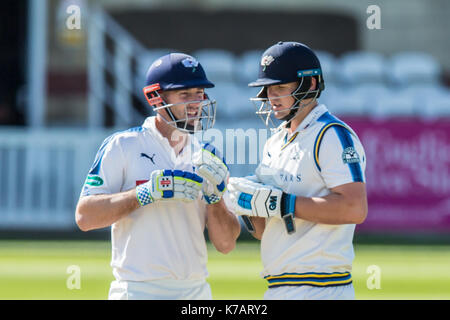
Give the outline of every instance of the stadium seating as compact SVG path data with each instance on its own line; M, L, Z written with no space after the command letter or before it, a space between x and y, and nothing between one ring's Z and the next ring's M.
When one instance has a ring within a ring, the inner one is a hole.
M426 97L423 102L421 108L419 109L421 114L424 119L433 120L445 118L450 118L450 91L448 90L446 91L441 91L441 93L435 96L431 97Z
M326 90L322 91L321 95L318 99L320 103L322 103L326 105L332 105L334 96L339 95L342 91L343 90L332 83L325 83L325 89Z
M354 96L358 97L359 101L363 102L362 110L363 110L362 114L368 115L373 114L375 106L374 102L378 101L378 100L391 94L391 90L387 86L382 83L363 83L364 84L354 86L349 89L353 91Z
M403 90L391 90L389 93L376 99L373 103L373 107L370 111L369 116L376 119L397 118L411 117L419 114L416 108L415 102L412 96Z
M217 82L215 88L208 89L209 94L217 101L218 115L222 116L228 119L236 119L237 116L241 117L245 117L249 115L254 115L255 108L249 98L256 96L258 89L246 87L248 86L232 83L227 83Z
M363 116L368 112L365 108L365 97L358 94L351 90L345 89L347 90L335 90L331 95L327 97L326 104L329 110L333 113L338 116Z
M317 56L319 59L322 69L324 79L327 84L329 84L333 83L337 81L335 71L336 73L336 59L334 55L326 51L320 50L316 50L315 52Z
M355 52L350 52L345 54L338 60L339 66L339 75L336 75L340 82L344 85L356 85L366 83L381 83L384 81L385 59L381 54L373 52L359 51Z
M191 55L198 59L206 71L208 78L213 82L234 82L234 70L236 63L236 59L233 53L225 50L215 49L203 49L193 52Z
M259 66L263 50L252 50L244 53L237 58L236 63L234 70L235 75L235 79L245 85L255 80L258 76Z
M405 94L411 95L414 99L419 101L424 101L425 99L439 97L446 93L446 89L443 85L428 83L414 83L406 87L401 88Z
M256 96L257 90L253 88L244 87L240 88L236 88L235 93L229 96L228 101L228 114L230 118L236 117L236 115L246 116L251 115L249 116L254 116L255 108L253 104L250 100L250 98Z
M228 105L229 96L235 94L237 86L232 82L216 82L214 88L207 89L206 91L210 98L215 100L217 104L217 113L218 117L223 117L228 118L230 113Z
M421 52L403 52L392 55L386 66L385 72L388 78L394 85L401 86L407 86L416 83L423 83L438 84L440 80L440 76L442 71L439 64L431 55Z

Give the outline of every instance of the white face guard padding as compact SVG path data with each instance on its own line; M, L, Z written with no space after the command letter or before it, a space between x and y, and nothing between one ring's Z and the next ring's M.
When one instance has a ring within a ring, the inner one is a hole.
M263 87L255 98L250 98L254 105L256 109L256 115L260 117L260 118L266 126L268 128L273 132L277 131L284 127L287 127L295 116L298 111L303 108L308 106L315 101L320 92L320 89L310 90L303 92L299 92L303 84L304 78L303 76L298 86L291 94L274 98L277 99L287 97L293 97L295 101L293 105L289 108L290 112L288 115L281 119L271 119L274 112L271 105L270 100L267 96L267 87ZM315 94L312 98L311 102L301 105L300 102L312 94Z
M165 122L174 128L184 132L192 134L201 131L205 131L213 127L215 123L216 111L216 100L210 100L206 94L204 95L205 99L174 104L168 104L163 100L158 91L160 86L156 84L144 88L144 93L149 104L154 107L155 112L161 110L165 110L169 116L169 120L161 113L159 113ZM184 105L184 117L177 119L170 108L179 105ZM193 104L199 104L197 113L192 115L189 111L189 105Z

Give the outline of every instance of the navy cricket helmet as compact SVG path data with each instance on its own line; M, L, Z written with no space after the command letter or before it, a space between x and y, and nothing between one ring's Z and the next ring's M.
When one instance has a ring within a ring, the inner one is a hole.
M263 54L260 62L258 79L248 84L251 87L263 87L256 97L251 99L254 102L262 102L260 106L257 110L256 114L262 118L263 121L267 126L269 121L273 122L271 119L272 112L270 103L267 97L267 87L272 85L283 84L293 82L299 82L298 88L289 95L295 99L295 103L290 107L291 113L281 120L289 122L295 115L300 107L300 101L304 99L317 99L325 87L320 62L315 53L307 46L298 42L279 42L266 50ZM315 89L310 90L311 82L311 77L315 77L317 85Z
M216 103L214 100L210 100L206 93L203 100L199 101L188 101L183 103L173 104L166 103L160 95L161 91L177 90L195 88L213 88L214 84L208 80L202 65L192 56L182 53L171 53L155 60L148 70L146 76L146 85L143 89L146 98L149 104L154 107L154 111L166 110L170 119L167 119L164 115L160 113L163 119L170 125L182 131L190 133L201 130L205 130L214 126L216 110L215 107ZM181 104L185 105L185 116L181 119L177 119L170 108ZM195 117L188 115L187 104L200 103L199 114ZM189 123L195 121L194 125Z
M171 53L156 60L150 67L146 75L146 86L159 83L161 90L169 90L193 88L197 87L202 88L211 88L215 85L207 79L205 72L201 64L192 56L182 53Z

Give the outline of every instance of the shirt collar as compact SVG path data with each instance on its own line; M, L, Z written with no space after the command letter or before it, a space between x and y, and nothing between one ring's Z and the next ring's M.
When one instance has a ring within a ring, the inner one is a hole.
M147 117L142 125L143 128L159 134L161 137L161 135L157 129L156 130L155 119L157 117L153 116L149 116L151 117Z
M299 132L308 128L312 126L317 120L321 116L328 111L327 107L323 104L320 104L313 109L312 109L310 113L306 116L296 129L295 132Z
M157 128L155 122L156 116L151 116L146 118L142 126L144 129L149 130L155 139L169 152L176 158L179 158L175 154L174 149L170 145L168 138L164 137ZM183 158L190 157L192 147L191 144L193 144L194 151L199 148L199 142L189 134L187 139L187 143L179 155Z

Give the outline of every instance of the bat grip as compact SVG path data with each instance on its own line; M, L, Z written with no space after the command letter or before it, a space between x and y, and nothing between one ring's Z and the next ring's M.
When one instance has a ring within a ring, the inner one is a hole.
M294 220L293 215L294 214L290 213L283 216L283 220L285 225L286 230L288 234L292 234L295 233L296 230Z
M244 215L241 216L241 217L248 232L253 233L255 232L255 228L252 222L248 216Z
M296 198L295 196L291 194L283 193L282 197L281 208L281 215L285 225L286 230L288 234L292 234L296 232L296 227L294 219L295 211L295 204Z

